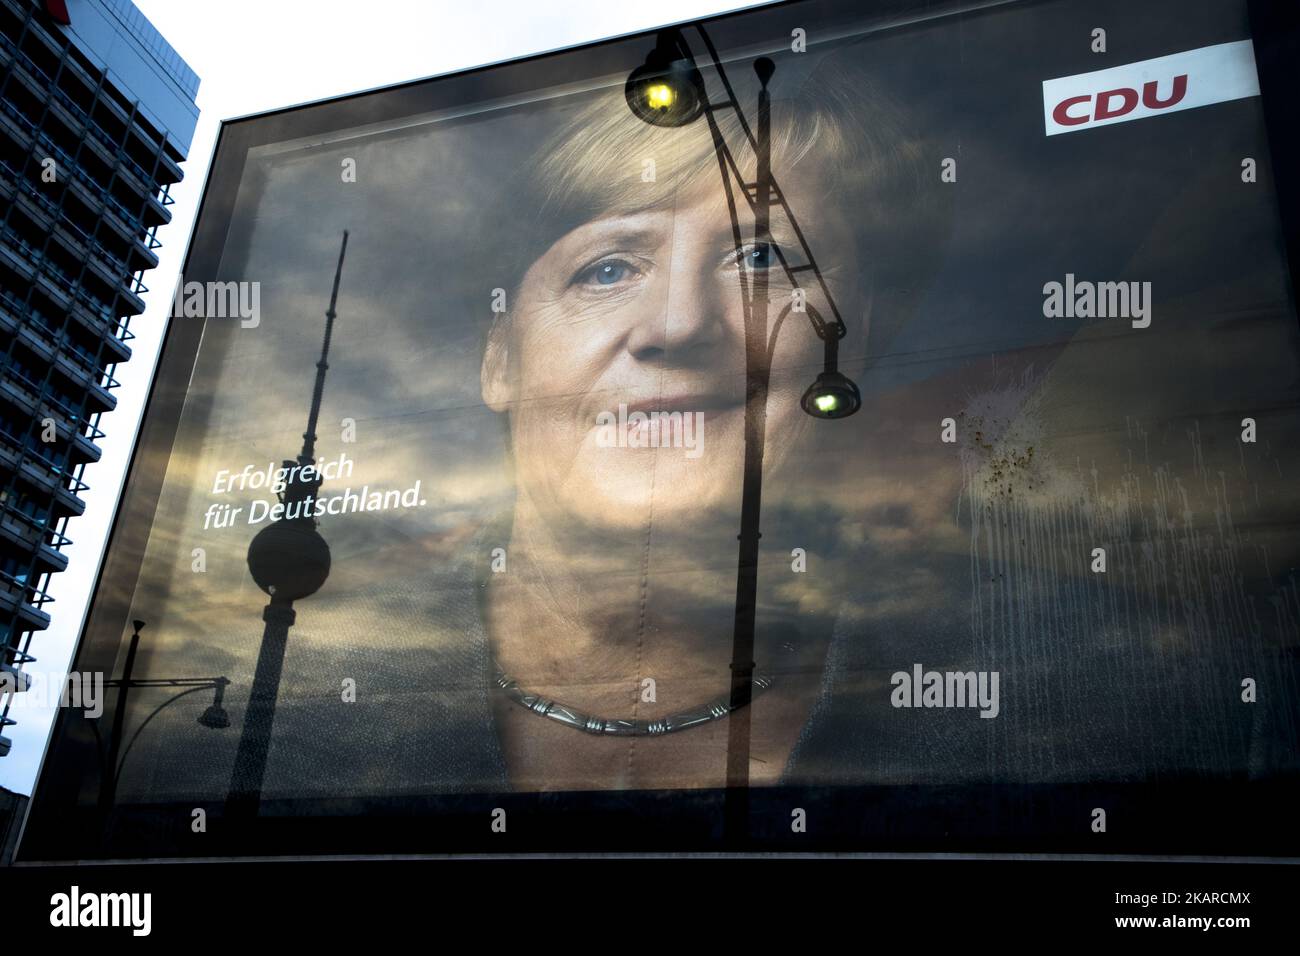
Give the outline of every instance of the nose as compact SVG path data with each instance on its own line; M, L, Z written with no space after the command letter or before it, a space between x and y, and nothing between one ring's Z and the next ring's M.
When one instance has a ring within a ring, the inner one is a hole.
M640 362L676 367L695 366L706 363L728 336L724 296L715 279L699 260L704 258L697 247L694 251L685 242L680 249L675 248L669 268L654 275L654 294L648 297L646 312L627 337L626 350Z

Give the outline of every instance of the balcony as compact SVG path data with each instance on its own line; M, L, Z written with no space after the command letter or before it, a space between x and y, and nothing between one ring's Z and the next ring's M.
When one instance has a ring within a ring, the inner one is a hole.
M58 354L57 348L53 344L49 336L42 334L42 331L30 324L25 323L19 329L17 335L18 340L28 347L31 351L47 363L53 362Z
M25 377L12 368L5 368L0 376L0 395L4 396L13 404L28 414L34 414L40 405L42 394L42 387L34 385Z
M50 231L63 215L59 206L24 179L17 170L4 161L0 161L0 189L30 218L46 231Z
M40 607L55 600L44 590L32 587L5 573L0 571L0 614L7 614L18 618L26 624L30 630L45 630L49 625L51 616Z
M63 351L59 351L55 353L54 367L79 387L88 388L93 384L97 384L99 379L98 371L92 368L87 368L83 363L74 360L71 355Z
M3 111L13 115L31 128L38 143L55 159L59 169L72 173L67 182L78 185L92 198L87 204L93 208L102 207L122 220L126 234L139 242L138 233L150 227L141 213L131 211L112 195L107 185L98 180L79 164L46 133L36 128L29 118L9 102L0 103ZM151 203L161 209L161 204L151 197ZM165 217L170 220L170 213Z
M0 376L0 392L8 396L12 403L30 415L62 419L70 429L79 430L87 423L80 412L69 405L70 396L60 396L50 384L37 383L15 366L11 365L3 369L4 374ZM116 406L116 399L102 388L96 386L95 391L104 394L110 403L109 408ZM103 404L102 398L96 404Z
M160 188L153 176L139 164L126 155L121 145L60 89L52 87L54 103L77 124L75 128L108 166L113 167L142 195L156 195Z
M36 270L31 258L26 255L22 247L12 247L0 241L0 255L10 267L29 283L35 280Z
M0 63L17 63L16 72L41 99L49 98L56 105L57 117L71 132L90 143L99 151L108 165L118 167L135 181L134 185L143 195L155 195L161 183L141 165L127 155L122 141L107 131L49 76L6 36L0 35ZM128 128L136 131L136 135L150 147L150 152L159 152L161 144L151 142L120 107L110 99L100 98L101 102ZM94 92L98 89L98 81L92 78L74 61L68 60L64 70ZM164 157L177 174L171 181L180 181L179 169L164 153Z
M60 509L61 515L79 516L85 511L85 503L77 496L80 492L88 490L89 486L52 462L47 467L44 459L33 460L33 454L29 451L21 459L17 470L29 484L40 489L51 498L52 505ZM0 432L0 440L11 444L14 439L7 432ZM64 483L67 479L76 483L70 489Z
M118 316L133 316L141 314L145 311L146 307L140 293L147 292L147 288L138 278L133 276L128 285L117 287L116 291L119 300L124 303L124 307L119 307L116 311Z
M145 225L151 229L169 223L172 218L172 213L165 207L171 204L170 196L165 197L166 202L151 195L147 197L143 214L141 218Z
M65 302L70 305L71 300L83 296L83 290L79 287L77 279L70 275L42 250L31 244L20 231L11 226L5 226L0 231L0 236L10 253L30 267L24 274L33 270L43 290L53 290L52 300L61 306Z
M136 338L127 326L127 319L104 315L101 311L78 302L69 314L81 327L101 338L117 361L126 361L132 353L130 347L124 343Z
M92 439L102 437L103 432L93 426L89 435L84 434L66 421L56 420L56 431L59 441L70 444L68 464L75 467L99 461L102 453ZM22 443L5 432L0 431L0 463L11 472L18 472L22 466L24 451ZM69 503L65 506L74 510L77 506ZM79 501L73 496L72 501Z
M70 196L82 205L90 214L104 223L125 241L133 243L142 243L142 236L146 230L140 225L135 224L132 219L109 202L98 188L90 186L75 177L67 180Z
M32 630L41 630L47 628L51 617L42 608L56 600L48 592L24 579L0 570L0 613L14 614L21 617L30 625ZM8 663L0 659L0 664Z
M2 504L0 508L0 537L17 545L24 550L32 550L39 564L45 569L59 572L66 568L69 559L57 550L71 543L71 539L54 529L47 527L43 521L34 518L8 504Z
M29 123L21 113L6 102L0 101L0 130L11 140L17 144L20 150L26 153L31 151L32 147L34 132L33 124Z
M78 464L84 464L96 462L100 459L102 453L99 447L92 442L89 438L79 432L70 432L69 439L72 443L70 462L74 460Z
M18 438L6 431L0 429L0 454L6 466L22 477L26 483L48 497L50 511L58 511L57 517L80 516L86 507L79 496L91 487L61 463L45 458L41 450L50 448L29 436ZM30 516L44 524L46 519Z
M106 284L114 288L124 285L131 271L126 261L114 254L68 219L61 219L52 231L56 239L75 256L88 262Z
M96 383L90 384L86 391L87 409L92 412L106 412L111 411L117 406L117 398L109 392L109 388L117 387L119 383L110 377L108 385L103 385Z
M91 331L106 349L106 353L97 358L91 351L81 345L65 330L57 328L51 318L29 303L25 303L10 293L0 290L0 327L17 336L46 361L53 362L56 349L64 349L76 356L81 365L98 375L102 374L102 366L129 360L132 351L119 336L134 337L125 328L125 323L115 322L114 327L108 328L98 320L82 320L82 327ZM71 315L78 315L75 309Z
M166 187L179 182L183 179L183 173L178 163L165 150L161 155L158 170L158 181Z

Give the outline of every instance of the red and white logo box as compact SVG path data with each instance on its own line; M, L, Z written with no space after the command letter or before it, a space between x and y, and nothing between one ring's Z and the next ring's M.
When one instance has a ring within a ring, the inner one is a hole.
M1045 129L1048 136L1088 129L1259 95L1259 86L1252 44L1249 39L1209 46L1088 73L1043 81Z

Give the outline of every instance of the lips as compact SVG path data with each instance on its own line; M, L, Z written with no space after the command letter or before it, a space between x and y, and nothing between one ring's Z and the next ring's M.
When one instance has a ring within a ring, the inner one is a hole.
M727 392L714 389L681 389L658 395L650 394L651 388L631 390L592 392L587 396L591 400L590 411L583 415L583 424L601 447L614 439L608 429L610 425L615 425L618 447L641 448L662 447L658 441L666 436L673 448L679 438L691 448L702 439L702 429L707 421L745 407L742 399Z
M624 402L628 414L639 412L648 415L653 412L680 412L685 413L721 411L742 407L743 403L734 397L715 392L703 393L689 393L683 392L656 397Z

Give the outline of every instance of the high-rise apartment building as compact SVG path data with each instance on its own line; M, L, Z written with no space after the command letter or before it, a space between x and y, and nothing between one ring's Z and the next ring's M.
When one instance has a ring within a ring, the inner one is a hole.
M0 730L15 722L8 716L13 695L29 686L22 668L40 656L30 647L33 635L49 625L50 576L66 567L67 522L84 511L85 468L100 457L101 416L115 407L116 368L131 357L129 321L145 309L143 274L157 265L158 229L170 220L168 187L178 182L197 118L198 77L128 0L0 0ZM0 735L0 757L11 743Z

